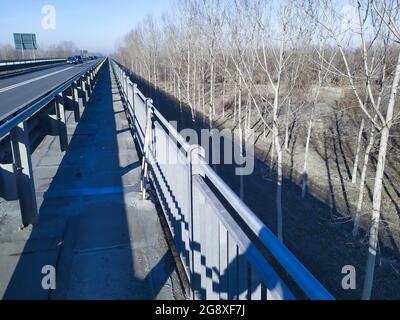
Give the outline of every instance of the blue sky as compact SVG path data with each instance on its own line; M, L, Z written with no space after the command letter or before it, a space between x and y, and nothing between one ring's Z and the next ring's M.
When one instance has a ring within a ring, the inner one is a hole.
M172 5L170 0L44 0L0 0L0 43L6 43L13 44L13 33L36 33L38 44L43 46L54 44L64 40L72 40L79 48L97 51L108 54L113 51L117 42L138 23L151 14L158 16ZM56 10L56 30L43 30L42 25L43 14L41 9L46 5L53 5Z

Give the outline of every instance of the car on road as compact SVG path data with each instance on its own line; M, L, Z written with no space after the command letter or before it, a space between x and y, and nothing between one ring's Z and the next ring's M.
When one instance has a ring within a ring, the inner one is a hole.
M78 61L76 57L74 56L69 57L67 59L67 63L70 64L78 64Z
M76 56L75 57L77 61L77 63L83 64L83 60L82 56L78 56L80 55Z

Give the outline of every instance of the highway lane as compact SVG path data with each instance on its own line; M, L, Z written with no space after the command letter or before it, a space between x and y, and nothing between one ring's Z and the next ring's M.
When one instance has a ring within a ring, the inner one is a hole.
M67 80L77 75L97 63L97 61L86 61L81 65L64 65L56 67L50 67L47 69L7 78L3 79L0 79L0 119L3 119L8 116L27 106L40 98L44 94L53 90Z

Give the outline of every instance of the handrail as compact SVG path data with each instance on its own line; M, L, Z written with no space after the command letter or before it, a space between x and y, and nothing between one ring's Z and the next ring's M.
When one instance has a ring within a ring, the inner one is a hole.
M20 123L24 121L32 116L39 111L55 98L54 97L65 90L78 80L90 70L99 67L107 60L104 58L93 66L84 70L77 75L67 80L49 93L46 93L41 99L34 103L26 109L21 112L0 126L0 139L1 139ZM0 121L4 120L4 116L2 120L0 117ZM24 106L20 107L23 108Z
M328 300L333 299L332 295L322 285L298 259L293 254L265 225L248 207L210 166L206 162L206 160L201 156L195 153L195 157L198 157L198 167L210 180L223 196L245 221L253 232L258 236L261 242L273 255L278 262L284 267L286 271L299 286L309 298L319 300Z
M21 64L42 63L41 62L65 61L68 59L66 58L46 58L42 59L33 59L15 60L0 60L0 66L16 65Z
M263 246L273 255L275 259L298 286L310 299L321 300L333 300L334 298L328 291L294 255L248 207L225 182L210 166L202 155L195 153L191 159L192 164L196 166L196 171L206 176L212 185L216 188L232 207L243 221L255 235ZM170 137L179 143L185 152L190 152L191 147L183 138L174 127L169 124L159 111L155 108L153 104L149 104L150 110L157 121L159 121L166 129ZM126 103L132 108L134 108L129 100L129 94L124 92L124 85L121 84ZM144 95L137 89L136 93L141 100L146 101ZM150 153L151 163L157 160ZM125 74L121 81L125 81ZM114 62L117 67L119 65ZM120 75L122 77L123 70Z

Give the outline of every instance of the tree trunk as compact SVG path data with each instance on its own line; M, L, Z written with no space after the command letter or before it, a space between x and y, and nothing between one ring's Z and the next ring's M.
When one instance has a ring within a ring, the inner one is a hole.
M223 80L222 97L222 117L225 118L225 95L226 83L225 76Z
M191 104L190 99L191 99L190 94L190 60L190 49L188 49L187 54L187 78L186 89L186 93L187 97L186 97L188 105L189 104Z
M364 120L363 118L360 127L357 143L357 148L354 163L354 165L352 177L352 183L355 184L357 180L358 168L359 157L361 146L362 139L362 135L364 130Z
M283 242L283 225L282 202L282 186L283 182L282 163L283 159L282 148L280 142L278 123L278 117L279 97L280 81L280 77L281 73L279 73L278 81L275 90L274 104L273 111L273 139L277 155L277 185L276 198L277 220L277 235L279 239Z
M202 68L202 74L203 78L202 85L202 107L203 117L203 121L204 121L206 116L205 109L205 71L203 66Z
M234 98L234 105L233 120L234 124L236 124L237 116L237 81L235 81Z
M381 133L380 146L378 157L378 162L376 172L373 199L373 209L371 222L369 236L368 258L366 268L366 273L362 298L367 301L371 298L374 276L375 267L378 244L378 238L380 221L382 193L382 188L385 164L389 134L389 128L385 126Z
M239 133L241 138L242 139L242 91L242 87L241 78L239 78L239 84L238 101L238 125ZM243 140L240 140L241 144Z
M212 123L214 112L214 63L215 62L211 61L210 78L210 105L209 112L210 124Z
M290 104L290 100L289 103L287 107L285 118L285 150L288 151L289 149L289 120Z
M306 144L304 160L304 164L302 176L302 199L305 199L307 193L308 173L308 159L310 144L312 131L314 119L313 120L315 106L313 106L311 114L311 118L309 122Z
M193 76L193 86L192 84L193 92L193 103L194 113L196 112L196 87L197 83L196 79L197 73L197 64L196 55L194 55L193 58L194 67ZM195 121L194 115L193 116L193 120Z
M359 194L357 206L356 213L354 220L354 225L352 234L355 239L358 236L361 213L364 195L366 177L368 168L369 158L370 153L374 144L374 136L375 132L373 131L370 135L369 142L365 152L363 166L361 174L360 183Z
M272 176L272 174L275 161L275 145L274 136L272 136L271 150L270 159L270 165L269 172L270 170L269 174L271 178Z
M176 75L174 71L173 76L173 94L175 98L177 97L176 88Z
M277 126L275 125L273 129L274 133L275 148L277 152L277 185L276 198L277 220L277 235L279 240L283 243L283 225L282 202L282 186L283 182L282 163L282 149L280 143L279 135Z
M366 268L366 275L364 285L362 299L367 300L371 298L373 283L378 241L380 218L380 214L382 195L382 188L385 164L390 131L390 128L392 124L394 110L398 88L400 80L400 52L399 54L396 69L393 80L391 93L388 105L385 123L381 131L380 146L378 157L378 162L376 172L373 200L373 210L369 238L369 246L367 263Z
M183 110L182 109L182 103L181 98L182 100L181 87L181 81L179 76L179 72L177 76L178 88L178 97L180 109L181 114Z
M156 60L157 58L155 54L154 56L153 64L154 80L154 89L156 90L158 83L157 84L158 78L157 71Z
M252 104L251 99L249 94L248 103L249 108L248 115L248 121L247 128L248 132L250 132L252 124Z

